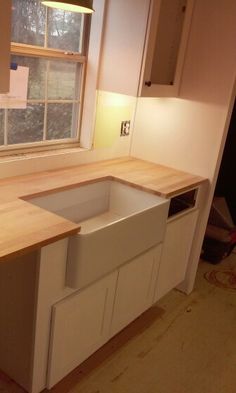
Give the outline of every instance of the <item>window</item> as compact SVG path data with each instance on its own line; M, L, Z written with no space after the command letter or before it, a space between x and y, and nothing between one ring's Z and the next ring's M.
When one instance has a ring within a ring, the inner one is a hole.
M82 97L85 62L86 40L88 20L89 16L55 9L50 9L42 5L40 0L12 0L12 28L11 61L19 66L29 66L29 76L27 102L27 109L0 109L0 149L17 148L65 143L78 142L79 132L79 125Z

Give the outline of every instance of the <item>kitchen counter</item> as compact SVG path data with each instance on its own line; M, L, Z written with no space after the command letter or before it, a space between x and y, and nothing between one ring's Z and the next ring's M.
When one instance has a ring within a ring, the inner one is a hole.
M133 158L121 158L88 164L57 170L46 171L35 174L7 178L0 181L0 220L1 224L0 235L0 260L1 262L37 249L48 244L76 233L79 231L79 225L31 204L26 200L31 197L63 190L84 184L88 184L97 180L115 178L122 182L130 184L131 186L151 192L163 197L168 198L179 193L192 188L206 181L204 178L163 166Z

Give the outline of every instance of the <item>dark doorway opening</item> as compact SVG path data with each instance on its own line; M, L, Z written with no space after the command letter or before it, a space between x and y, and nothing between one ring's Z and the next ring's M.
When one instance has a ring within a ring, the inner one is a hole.
M225 146L220 169L216 186L215 191L215 196L223 197L225 198L233 220L234 224L236 223L236 101L235 99L234 108L232 114L229 128Z

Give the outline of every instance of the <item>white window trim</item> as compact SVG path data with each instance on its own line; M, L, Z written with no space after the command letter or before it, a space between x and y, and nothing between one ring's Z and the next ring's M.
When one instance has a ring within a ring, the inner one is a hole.
M82 116L82 120L80 134L80 147L86 149L92 149L95 125L96 108L97 94L96 96L97 88L98 76L103 30L103 23L105 10L106 0L93 0L93 8L96 10L93 14L92 19L89 42L88 60L87 65L85 83L84 99L83 103Z

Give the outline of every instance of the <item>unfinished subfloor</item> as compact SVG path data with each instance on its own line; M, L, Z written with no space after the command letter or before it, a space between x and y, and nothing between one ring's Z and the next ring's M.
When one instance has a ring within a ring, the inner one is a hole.
M205 262L200 262L196 281L195 289L191 295L187 296L175 290L163 298L156 306L146 313L117 336L88 360L51 390L56 393L224 393L236 393L236 255L232 254L219 265L212 265ZM0 382L0 393L20 393L24 391L3 375Z

